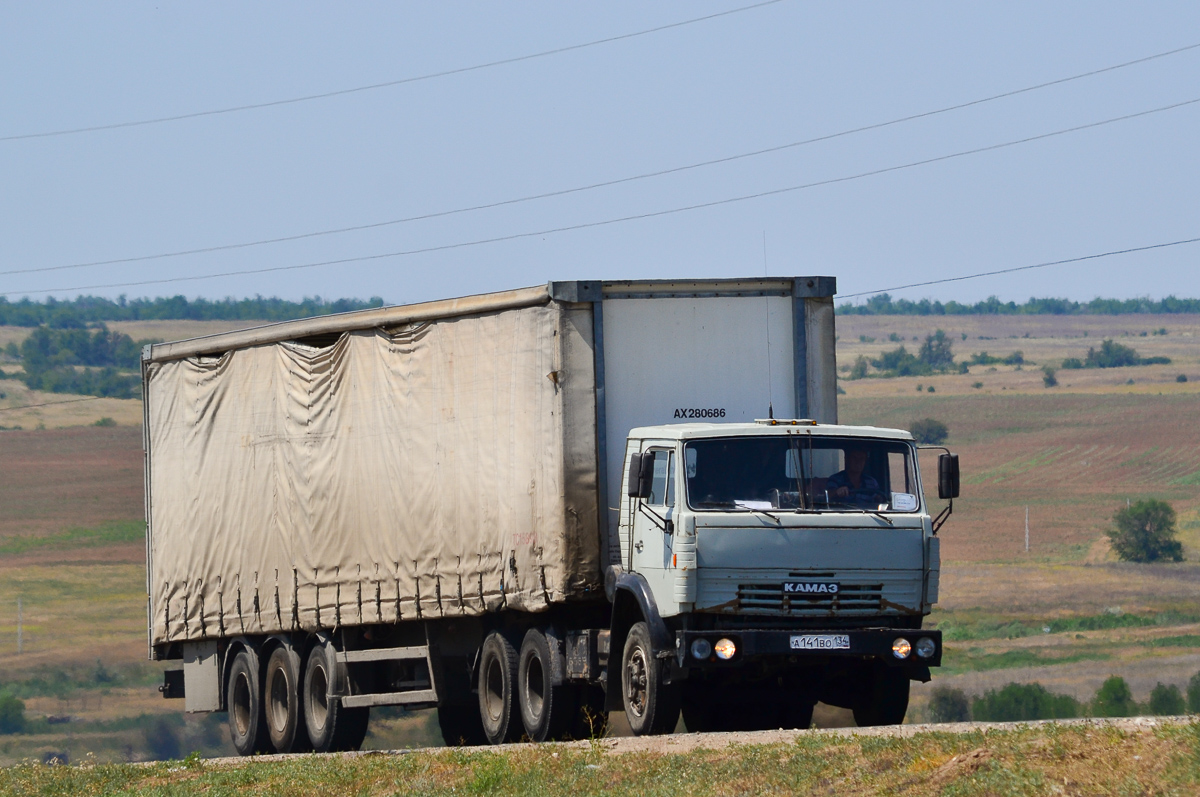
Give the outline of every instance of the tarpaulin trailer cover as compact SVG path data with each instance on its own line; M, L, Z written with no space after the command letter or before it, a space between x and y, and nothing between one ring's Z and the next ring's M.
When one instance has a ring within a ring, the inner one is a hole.
M551 603L602 592L596 482L596 425L591 306L551 302L543 287L532 301L511 301L506 309L328 333L330 346L283 340L170 359L180 349L152 348L144 364L148 458L149 579L151 643L483 613L506 607L537 612Z
M602 567L621 560L616 511L625 437L631 427L708 418L745 422L768 413L837 423L832 277L725 280L575 282L293 321L150 347L143 354L150 645L188 640L479 614L504 609L539 611L564 601L603 599Z

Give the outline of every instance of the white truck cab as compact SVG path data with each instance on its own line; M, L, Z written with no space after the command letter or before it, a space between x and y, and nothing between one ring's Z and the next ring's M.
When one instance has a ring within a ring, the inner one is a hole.
M935 524L923 495L915 443L908 431L823 424L814 421L766 419L750 423L690 423L635 428L628 435L619 525L621 561L609 581L639 581L650 594L673 649L671 672L662 672L682 692L685 723L693 731L775 726L771 713L791 712L778 723L803 727L816 699L854 709L861 725L900 722L907 707L909 679L929 680L929 667L941 663L941 634L920 627L938 596L939 550ZM957 481L957 460L947 454L938 464L947 481ZM792 689L780 690L781 678L796 681Z

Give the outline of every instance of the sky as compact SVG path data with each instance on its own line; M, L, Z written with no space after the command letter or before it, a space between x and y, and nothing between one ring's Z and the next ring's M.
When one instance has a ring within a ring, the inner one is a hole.
M1200 103L983 152L912 164L1200 99L1200 48L990 102L751 157L529 201L509 202L777 147L953 106L1200 43L1200 4L1183 2L848 3L664 1L592 3L6 3L0 4L0 273L0 295L20 296L372 297L403 303L538 284L548 280L833 275L841 296L1200 237ZM892 296L948 300L1200 296L1200 242L1028 271L897 291ZM64 135L33 135L259 104L448 72L453 74L270 107ZM220 247L365 225L368 229L237 248ZM562 49L556 53L472 70L467 68Z

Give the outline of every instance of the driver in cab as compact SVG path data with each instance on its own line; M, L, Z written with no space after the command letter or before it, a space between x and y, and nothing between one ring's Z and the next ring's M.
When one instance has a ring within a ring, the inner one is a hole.
M845 453L845 469L830 476L827 482L826 489L830 495L842 498L846 498L857 492L878 491L879 487L877 480L864 472L869 456L868 451L864 449L847 449Z

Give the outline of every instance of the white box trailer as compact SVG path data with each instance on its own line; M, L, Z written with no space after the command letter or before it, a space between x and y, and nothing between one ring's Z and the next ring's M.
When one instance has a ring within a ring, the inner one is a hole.
M710 423L745 425L765 416L837 424L833 277L726 280L552 282L542 287L300 320L145 348L144 357L149 649L155 659L183 659L182 670L168 670L164 696L184 696L189 711L229 711L231 732L240 751L357 747L370 705L437 706L446 740L501 741L524 732L536 739L582 732L580 716L622 706L619 671L607 664L610 647L624 645L639 615L653 634L648 648L659 661L676 652L693 606L659 593L634 569L628 467L641 444L631 445L634 428ZM931 571L928 521L919 531L918 582ZM661 673L665 692L687 676L680 664ZM663 731L670 705L653 721L644 718L642 732ZM924 592L904 617L929 611Z

